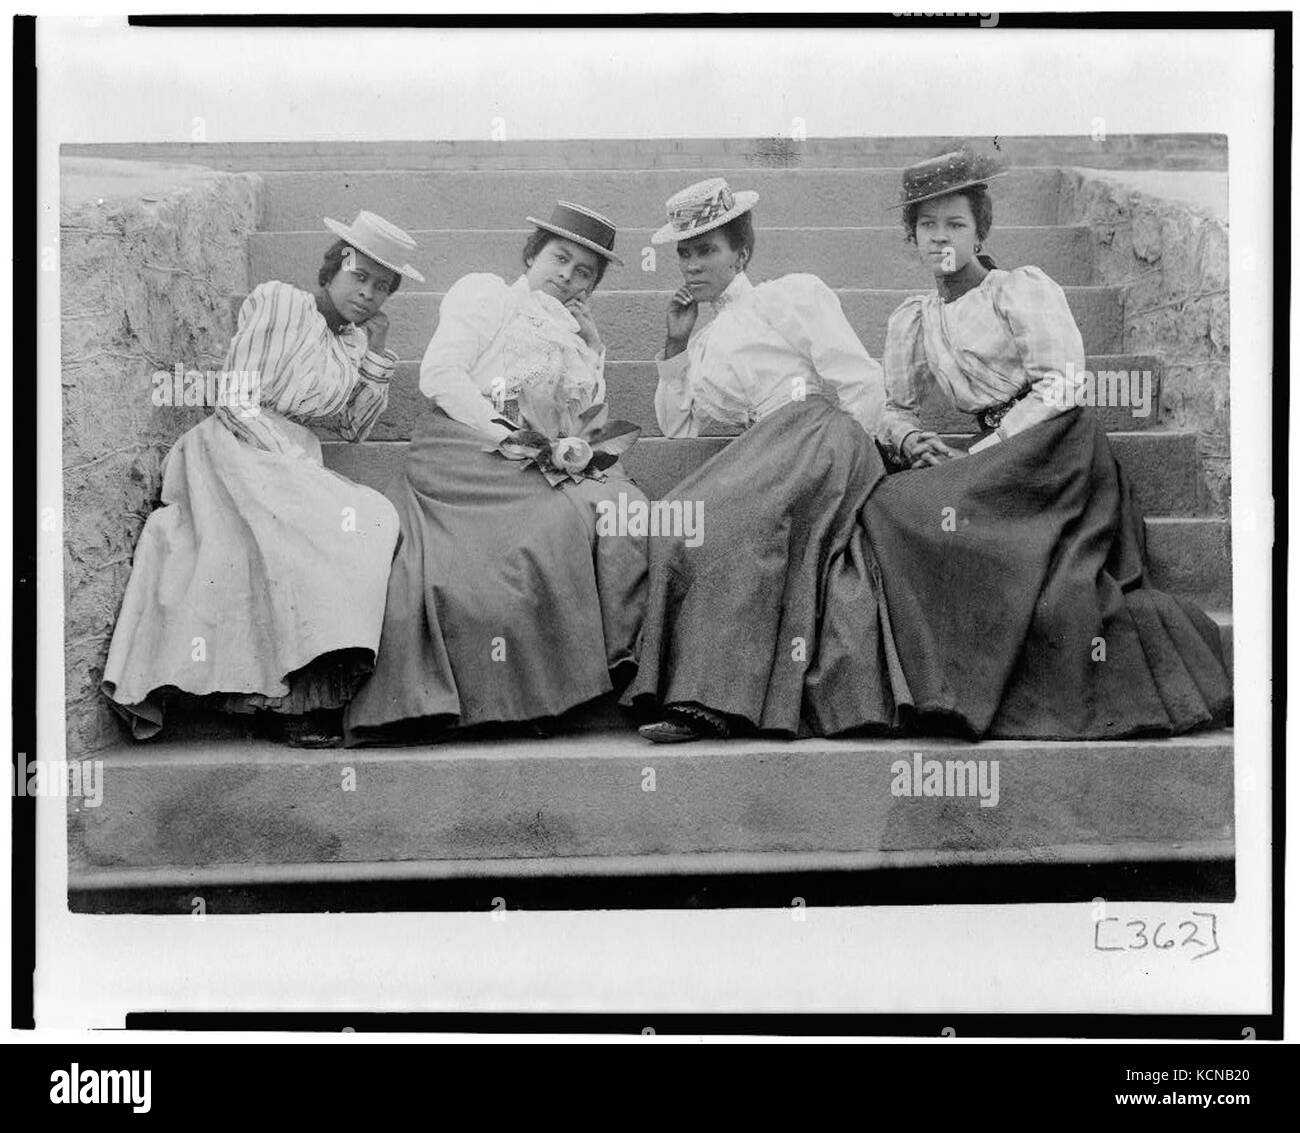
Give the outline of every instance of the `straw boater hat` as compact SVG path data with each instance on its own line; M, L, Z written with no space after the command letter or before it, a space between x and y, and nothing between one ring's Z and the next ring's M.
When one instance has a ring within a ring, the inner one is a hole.
M424 282L424 277L407 262L407 256L418 247L415 241L404 231L375 214L361 210L350 226L327 217L322 221L329 230L376 262L417 282Z
M758 202L759 194L753 191L740 191L733 193L724 178L712 178L689 186L670 197L666 205L669 222L651 236L651 244L660 244L682 241L718 227L750 210Z
M545 221L529 216L525 219L539 228L588 248L620 266L624 266L622 260L613 251L617 227L608 218L587 208L565 201L559 201L554 208L550 221Z
M903 173L903 184L900 201L888 207L895 209L952 193L965 188L984 183L1007 172L1002 163L991 155L977 153L968 143L963 142L958 148L906 168Z

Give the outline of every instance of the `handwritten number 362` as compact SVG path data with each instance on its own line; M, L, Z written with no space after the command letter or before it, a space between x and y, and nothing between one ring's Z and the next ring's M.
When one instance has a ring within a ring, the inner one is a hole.
M1193 917L1208 917L1208 926L1201 925L1195 920L1184 920L1177 925L1178 932L1186 932L1180 941L1173 937L1166 921L1158 922L1148 936L1148 921L1136 919L1125 922L1124 927L1132 932L1131 942L1127 944L1102 944L1103 925L1121 922L1119 917L1105 917L1097 921L1094 932L1094 948L1099 951L1136 951L1151 947L1161 950L1198 946L1203 950L1191 958L1195 960L1217 952L1220 948L1217 942L1214 914L1193 912ZM1203 940L1198 931L1203 927L1208 927L1210 941ZM1114 932L1107 934L1113 939Z

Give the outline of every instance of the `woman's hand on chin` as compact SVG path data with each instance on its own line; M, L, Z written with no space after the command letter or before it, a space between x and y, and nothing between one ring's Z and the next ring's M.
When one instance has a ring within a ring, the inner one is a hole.
M667 329L664 356L668 359L682 352L685 348L698 317L699 309L695 296L689 287L683 285L670 298L666 317Z
M388 316L381 311L372 315L360 325L368 337L368 349L377 353L382 352L385 347L389 324Z
M594 351L599 352L602 343L599 332L589 307L584 299L575 297L565 304L566 308L578 323L579 333L584 342Z
M909 434L904 440L901 447L901 455L911 468L922 468L936 466L967 455L962 451L951 447L944 443L935 432L917 432Z

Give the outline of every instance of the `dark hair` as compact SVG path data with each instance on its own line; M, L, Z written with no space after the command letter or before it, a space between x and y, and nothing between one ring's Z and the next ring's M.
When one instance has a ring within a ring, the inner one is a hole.
M350 248L362 255L366 254L348 244L345 240L339 239L325 252L322 263L318 273L318 284L323 287L328 285L341 269L344 251ZM388 294L390 295L398 291L402 277L399 272L392 271L393 278L390 284Z
M524 246L521 258L525 268L531 267L532 262L545 248L552 241L566 239L543 229L537 228L530 236ZM609 262L606 256L595 253L598 262L595 271L595 279L592 285L592 291L598 286L602 279Z
M949 195L963 196L968 200L975 223L977 239L981 242L986 239L992 225L992 201L986 184L979 183L958 189ZM902 222L906 234L905 241L909 243L916 243L916 226L920 207L925 201L907 204L903 209Z
M725 238L731 250L746 252L746 269L752 259L756 241L752 218L752 211L746 211L719 227L719 231Z

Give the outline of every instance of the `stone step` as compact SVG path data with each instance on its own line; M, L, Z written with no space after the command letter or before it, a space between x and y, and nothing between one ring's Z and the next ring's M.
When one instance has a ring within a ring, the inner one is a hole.
M788 137L511 140L278 141L274 142L64 144L61 155L204 164L232 171L414 169L668 169L698 171L701 178L722 170L795 167L900 168L933 155L954 141L947 135L884 137L819 137L797 140ZM998 136L997 148L1011 166L1086 166L1094 168L1182 168L1227 169L1227 136L1222 134L1109 134L1101 141L1087 135Z
M1153 585L1192 600L1206 609L1231 608L1231 561L1226 520L1197 516L1146 516L1147 553ZM1150 510L1162 510L1181 493L1181 504L1191 511L1196 505L1195 452L1192 434L1127 434L1114 447L1134 482L1140 504ZM626 467L648 496L658 498L729 442L724 436L687 439L644 438L625 456ZM406 442L368 442L358 445L330 441L323 445L325 464L347 477L383 492L400 468Z
M405 229L520 228L529 215L547 219L556 200L574 201L605 214L619 227L646 226L658 218L668 197L701 176L700 169L547 170L418 170L265 172L263 231L320 230L323 216L349 221L360 208L377 212ZM897 225L900 214L888 208L898 200L902 169L759 169L728 178L732 188L757 191L761 198L755 216L761 226ZM994 226L1046 226L1058 224L1059 169L1016 169L996 181Z
M653 403L659 375L653 362L606 362L607 398L613 419L627 420L642 427L645 436L661 434ZM1133 431L1149 429L1158 423L1159 360L1144 355L1097 355L1087 359L1088 370L1095 373L1119 370L1150 374L1151 399L1147 416L1139 416L1140 406L1108 406L1096 409L1108 431ZM428 411L429 402L419 391L419 363L400 363L390 382L389 405L370 436L375 440L408 440ZM973 418L952 408L941 393L935 392L923 407L923 421L935 431L957 433L974 431ZM1139 383L1148 381L1141 375Z
M816 739L795 742L754 740L653 747L632 733L573 735L547 740L457 742L423 748L300 751L272 744L158 742L103 752L103 798L96 808L69 797L69 889L73 906L112 891L173 887L216 901L231 886L415 879L563 877L872 870L965 864L1227 861L1234 855L1232 732L1222 730L1175 739L1090 742ZM901 795L901 767L914 768L915 752L924 760L960 763L956 776L970 774L966 761L985 761L984 799L992 802L993 764L997 762L997 805L981 806L977 796L917 797Z
M257 745L264 741L251 717L198 708L186 712L174 714L168 719L164 742L184 745L226 741ZM637 721L617 703L617 694L610 692L567 712L555 723L556 736L596 733L625 738ZM1216 626L1229 673L1233 672L1234 632L1232 612L1226 609L1210 609L1205 611ZM463 736L449 738L448 743L472 742ZM154 744L134 749L143 751L154 750ZM485 729L490 734L499 734L501 729Z
M915 247L905 243L900 225L888 227L760 228L753 260L756 281L796 272L813 272L833 288L923 288L933 285L933 277L918 260ZM468 272L491 272L513 281L522 271L521 252L532 229L516 226L509 229L459 229L412 231L420 249L410 257L427 280L422 286L404 282L401 293L444 290ZM1093 277L1093 244L1090 230L1082 226L1035 228L995 228L986 249L1005 269L1033 263L1063 286L1091 284ZM299 232L258 232L248 238L250 286L269 280L314 281L333 236L324 230ZM627 266L610 268L601 287L629 291L674 290L682 284L675 253L671 247L651 248L651 228L623 230L617 246Z
M607 361L642 361L654 358L663 346L665 312L671 291L601 290L592 297L592 308L607 350ZM1122 350L1124 300L1121 288L1098 286L1073 286L1065 288L1067 300L1089 354L1120 354ZM404 360L419 361L435 328L442 294L411 292L402 289L384 307L391 321L387 344ZM882 357L888 318L907 295L928 290L924 285L898 289L835 288L846 317L868 351L878 360ZM232 311L237 314L243 296L232 297ZM758 273L756 282L767 277Z
M1227 519L1204 517L1151 516L1146 519L1146 549L1152 585L1190 600L1206 610L1229 609L1233 607L1230 523Z
M1221 609L1205 609L1206 613L1215 624L1219 631L1219 635L1227 669L1231 676L1234 672L1235 656L1233 619L1231 610Z
M1203 506L1194 432L1110 433L1111 447L1132 482L1139 507L1150 515L1194 516ZM669 439L647 435L639 440L624 461L639 485L653 498L660 498L728 442L727 436ZM349 478L382 491L398 471L407 441L368 441L357 445L335 440L323 442L325 464ZM944 434L948 442L963 448L970 442L971 434Z

